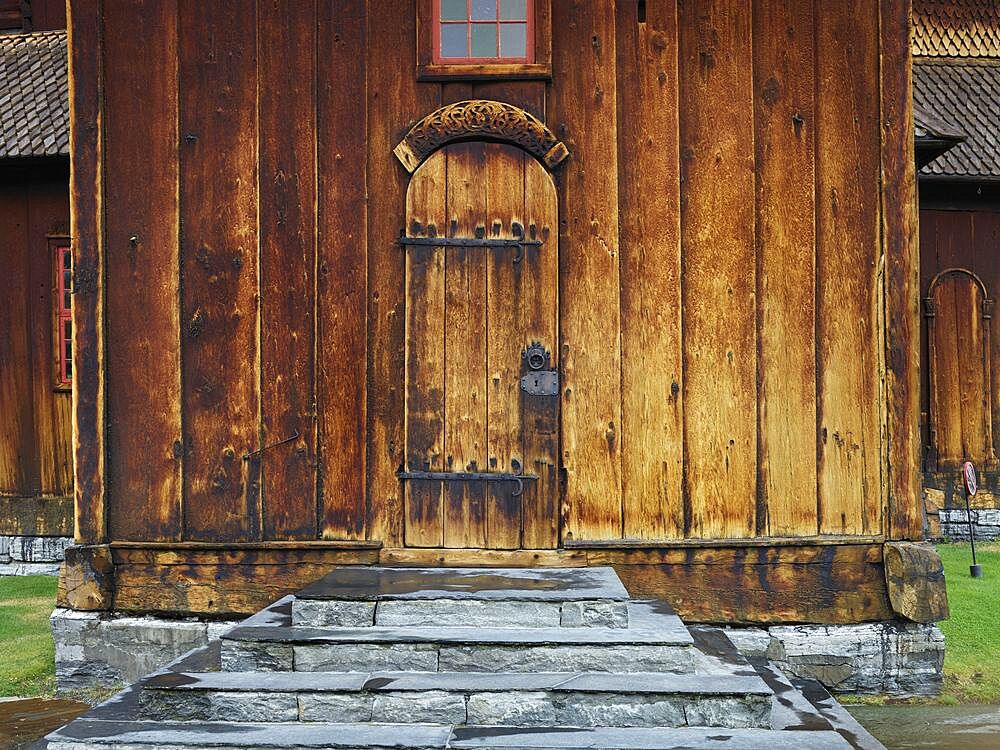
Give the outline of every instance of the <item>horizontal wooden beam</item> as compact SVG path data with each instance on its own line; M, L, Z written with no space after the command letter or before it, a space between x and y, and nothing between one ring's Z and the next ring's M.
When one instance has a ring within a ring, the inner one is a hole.
M0 496L0 535L17 536L74 536L74 500L72 496L56 496L52 497L32 496L27 497L13 496Z
M580 541L568 540L564 542L565 549L582 550L648 549L729 548L801 546L821 546L855 544L874 544L884 542L884 537L880 535L824 535L805 537L763 537L730 539L669 539L661 540L651 539L591 541Z

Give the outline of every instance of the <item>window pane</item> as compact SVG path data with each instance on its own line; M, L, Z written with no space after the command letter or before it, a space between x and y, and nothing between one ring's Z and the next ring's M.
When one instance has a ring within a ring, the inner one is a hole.
M67 250L62 250L62 267L65 269L71 269L71 253Z
M441 20L456 20L463 21L467 19L467 4L466 0L440 0L440 16Z
M467 38L467 32L468 28L466 24L441 24L441 46L440 53L442 58L463 58L468 57Z
M501 53L503 57L519 58L526 57L527 51L527 24L501 24Z
M496 20L497 5L496 0L471 0L471 20Z
M472 27L472 57L477 58L493 58L497 57L497 26L494 24L474 24Z
M71 293L67 288L63 293L63 309L67 311L71 309Z
M500 16L501 20L527 20L527 0L500 0Z

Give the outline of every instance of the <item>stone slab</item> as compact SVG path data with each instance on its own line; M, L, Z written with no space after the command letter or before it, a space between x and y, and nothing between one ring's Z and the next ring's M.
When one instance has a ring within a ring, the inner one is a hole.
M538 671L542 672L564 670L568 672L594 671L601 672L689 672L692 664L691 648L668 645L570 645L482 646L459 645L440 647L439 669L443 671L508 672L517 671Z
M351 643L332 646L328 645L296 645L292 647L294 652L294 670L299 671L437 671L439 664L438 648L434 644L384 643Z
M434 600L393 600L378 602L374 625L400 627L448 627L460 623L466 627L515 628L560 627L562 602L438 599ZM310 603L336 607L355 603L327 601Z
M563 728L547 730L539 729L470 727L456 729L447 747L459 750L494 750L502 748L526 750L598 748L602 750L675 750L680 747L689 750L763 750L850 750L850 745L836 732L809 732L791 731L781 732L757 729L724 730L716 728Z
M383 600L390 599L453 599L564 601L604 599L623 601L630 597L612 567L568 568L405 568L351 566L339 568L298 592L297 597L303 599Z
M321 627L367 627L375 625L375 611L376 603L371 601L344 601L304 600L294 599L291 608L291 621L294 626ZM381 624L407 624L405 623L377 623Z
M200 748L213 747L260 748L283 748L289 750L301 748L405 748L409 750L445 748L450 734L450 727L421 725L338 724L334 726L323 724L277 724L144 722L100 721L81 719L47 736L50 750L79 750L105 745L143 749Z

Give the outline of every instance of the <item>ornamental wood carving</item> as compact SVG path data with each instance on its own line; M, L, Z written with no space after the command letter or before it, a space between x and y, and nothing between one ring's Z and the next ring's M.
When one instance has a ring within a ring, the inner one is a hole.
M428 115L411 128L393 152L411 174L433 151L450 142L475 138L499 140L516 145L528 152L552 170L564 161L569 155L568 149L545 124L525 110L507 103L490 100L465 100L442 107Z

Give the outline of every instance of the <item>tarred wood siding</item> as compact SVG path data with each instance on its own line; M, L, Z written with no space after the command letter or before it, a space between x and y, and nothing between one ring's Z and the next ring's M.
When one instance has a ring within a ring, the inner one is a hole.
M115 538L216 541L378 539L391 548L404 543L404 494L397 478L405 454L406 345L405 255L399 247L409 178L391 152L410 125L445 102L480 96L517 103L543 119L572 152L555 176L559 199L562 537L564 541L909 533L911 441L888 443L887 424L917 422L906 391L917 301L908 283L882 287L907 267L912 190L890 211L879 180L912 183L903 155L910 146L903 0L854 0L846 4L788 0L648 0L644 24L632 3L554 2L552 81L417 81L415 2L317 0L259 4L258 15L237 4L108 2L99 31L84 22L94 3L73 10L94 45L103 36L102 161L107 208L80 206L101 216L86 231L107 223L108 354L109 506ZM140 295L131 265L154 254L160 262ZM145 127L128 126L139 81L147 81ZM886 345L894 350L893 395L883 389ZM147 323L135 342L114 340L141 318ZM891 530L884 521L891 501L899 505ZM459 334L442 331L442 345Z
M7 169L0 180L0 265L4 270L6 300L0 307L0 414L4 415L4 427L0 432L0 495L20 497L65 496L72 494L71 392L58 386L58 344L54 341L55 323L56 245L51 238L69 236L68 170L65 165L18 169Z

